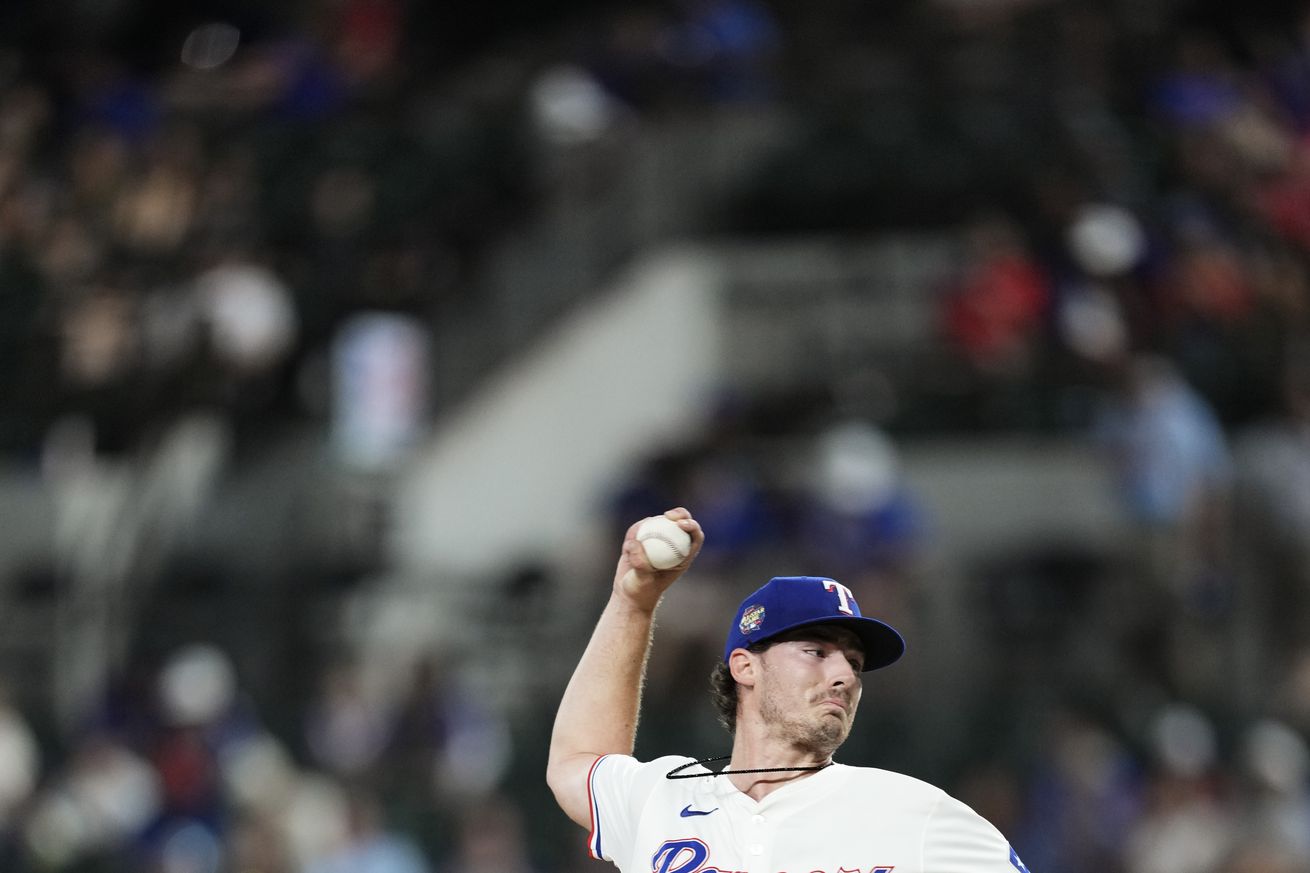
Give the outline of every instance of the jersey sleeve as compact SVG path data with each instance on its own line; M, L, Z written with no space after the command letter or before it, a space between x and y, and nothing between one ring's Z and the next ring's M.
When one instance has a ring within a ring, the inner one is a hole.
M627 856L633 843L642 812L650 796L670 769L691 759L672 757L661 758L644 764L631 756L613 754L599 757L593 764L588 776L588 793L591 822L589 849L592 857L617 863Z
M927 824L924 837L923 866L924 873L1030 873L1003 835L989 822L965 804L947 795L943 795Z

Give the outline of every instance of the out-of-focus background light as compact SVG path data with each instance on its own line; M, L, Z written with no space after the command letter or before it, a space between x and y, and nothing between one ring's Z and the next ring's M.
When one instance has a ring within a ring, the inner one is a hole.
M201 70L210 70L221 66L231 60L238 50L241 36L239 29L230 24L219 22L199 26L189 33L183 43L181 53L182 64Z

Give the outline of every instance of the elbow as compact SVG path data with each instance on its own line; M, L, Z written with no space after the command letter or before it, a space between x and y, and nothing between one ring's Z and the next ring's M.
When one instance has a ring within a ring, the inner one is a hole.
M559 766L554 760L547 764L545 775L547 785L558 802L561 796L563 781Z
M560 758L552 758L546 766L546 781L560 809L574 822L585 828L590 827L590 801L588 787L588 775L596 757L592 755L576 755Z
M585 779L580 780L576 763L571 759L564 759L552 758L547 764L545 776L547 785L550 789L558 802L563 806L566 799L576 793L580 781L585 785Z

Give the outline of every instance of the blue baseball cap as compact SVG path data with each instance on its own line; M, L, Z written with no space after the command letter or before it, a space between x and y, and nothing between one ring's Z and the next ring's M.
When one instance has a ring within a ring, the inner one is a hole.
M864 672L887 666L899 659L905 650L905 643L899 632L884 622L863 616L851 590L840 583L826 577L790 576L774 578L743 600L728 634L724 655L725 663L734 650L767 640L793 629L813 625L836 625L848 628L859 637L865 654Z

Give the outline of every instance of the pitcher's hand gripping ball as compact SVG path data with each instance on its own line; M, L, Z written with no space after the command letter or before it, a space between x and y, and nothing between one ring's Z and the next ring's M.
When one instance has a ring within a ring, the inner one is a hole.
M691 536L677 524L664 516L656 516L647 519L640 524L636 533L636 538L642 545L648 560L653 568L663 570L672 568L683 562L691 552Z

